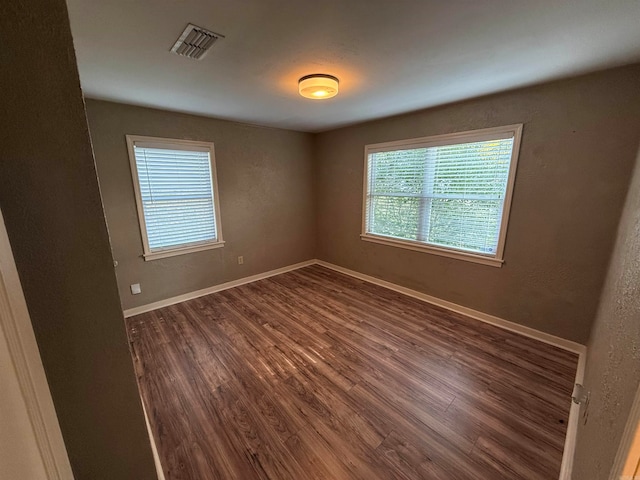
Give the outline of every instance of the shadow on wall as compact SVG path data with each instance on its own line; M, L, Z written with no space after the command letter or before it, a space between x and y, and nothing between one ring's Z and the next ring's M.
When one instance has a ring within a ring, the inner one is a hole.
M75 478L98 480L137 480L155 478L156 474L130 356L118 294L109 240L104 217L65 1L61 0L36 0L27 2L4 2L0 19L0 38L3 67L0 72L0 91L4 92L0 170L0 204L46 375ZM34 50L34 38L40 41Z
M573 479L608 480L611 470L640 382L640 152L619 226L615 248L612 256L597 315L589 342L584 385L592 392L586 418L579 427Z

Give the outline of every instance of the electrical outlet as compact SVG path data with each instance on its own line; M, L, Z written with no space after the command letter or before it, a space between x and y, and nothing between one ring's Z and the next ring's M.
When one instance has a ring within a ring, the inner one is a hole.
M241 265L244 263L244 259L243 256L238 256L238 264Z
M131 284L130 287L131 293L134 295L136 295L141 293L141 287L139 283L135 283L137 284Z

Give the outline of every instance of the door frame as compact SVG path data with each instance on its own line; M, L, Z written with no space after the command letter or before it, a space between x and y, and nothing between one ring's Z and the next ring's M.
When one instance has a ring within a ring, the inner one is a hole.
M13 363L18 381L48 480L73 480L73 474L51 396L32 325L13 255L1 210L0 211L0 326L4 332L8 346L9 354Z
M610 475L609 480L633 480L639 478L638 473L638 467L640 464L640 386L639 384L634 400L618 449Z

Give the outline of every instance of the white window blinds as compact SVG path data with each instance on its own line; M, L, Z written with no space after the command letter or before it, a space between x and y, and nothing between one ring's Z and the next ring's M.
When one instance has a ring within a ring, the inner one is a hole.
M367 182L365 200L365 234L380 235L419 243L495 257L498 248L514 144L514 135L502 135L494 139L438 145L431 142L406 148L385 149L367 153Z
M159 146L147 145L143 142L135 142L133 147L138 178L140 199L143 211L149 251L156 252L174 248L217 242L218 236L211 167L210 151L206 148L176 145L172 146Z

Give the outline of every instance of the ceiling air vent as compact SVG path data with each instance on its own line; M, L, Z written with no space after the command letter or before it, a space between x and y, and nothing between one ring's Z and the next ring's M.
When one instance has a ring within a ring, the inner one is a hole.
M220 38L224 38L224 36L189 23L185 29L171 49L172 52L182 56L198 60L202 59L214 43Z

